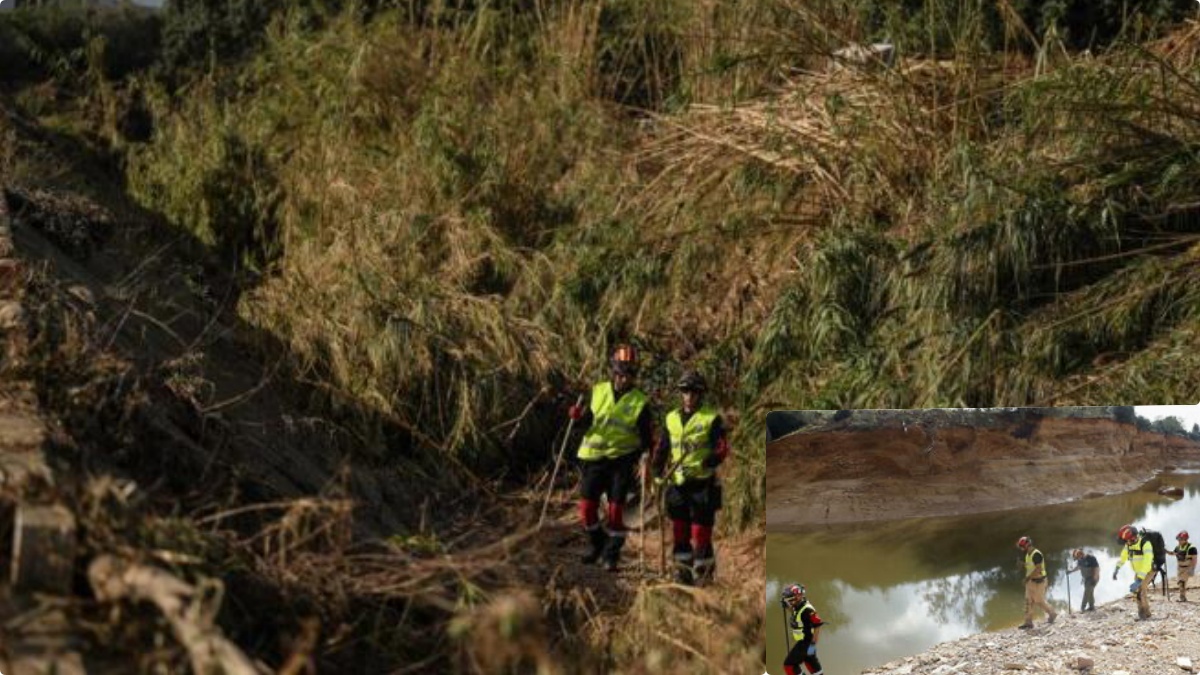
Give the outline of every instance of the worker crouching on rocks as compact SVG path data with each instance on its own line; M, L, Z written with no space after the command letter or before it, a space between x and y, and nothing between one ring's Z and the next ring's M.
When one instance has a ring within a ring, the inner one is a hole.
M1044 556L1039 550L1034 547L1032 539L1023 535L1017 542L1017 546L1024 555L1025 612L1024 623L1019 626L1020 629L1033 629L1033 610L1035 606L1043 609L1047 616L1047 624L1053 624L1057 615L1046 601L1047 579Z
M1185 530L1177 534L1177 545L1173 552L1177 559L1177 579L1179 591L1179 602L1187 602L1186 592L1188 580L1194 575L1197 556L1197 547L1189 542L1189 533Z
M1138 620L1144 620L1150 618L1151 614L1148 597L1148 581L1147 577L1153 569L1154 548L1152 543L1146 538L1139 534L1132 525L1126 525L1119 530L1118 536L1125 544L1118 563L1113 575L1113 581L1117 579L1118 572L1128 559L1135 574L1135 580L1130 590L1136 593L1138 610Z
M704 584L712 580L715 570L715 553L712 541L716 513L721 507L721 488L715 472L728 455L729 447L720 415L703 401L707 388L705 380L699 372L691 370L684 373L677 386L682 396L682 407L671 411L666 418L666 432L662 436L654 458L655 473L660 476L669 465L670 475L665 477L670 483L665 496L667 511L673 526L673 555L677 582L689 585L695 583Z
M623 510L627 495L635 485L635 473L640 456L653 445L653 414L648 403L648 396L634 384L638 368L637 352L633 346L618 345L610 360L611 379L594 385L587 404L571 406L570 417L589 426L582 440L578 452L582 473L581 497L579 507L582 521L590 541L590 550L582 558L587 565L601 560L607 570L616 572L627 532L623 519ZM602 494L607 496L607 531L601 527L599 516L600 499Z
M810 675L823 675L823 670L816 654L820 631L823 622L807 598L804 585L793 584L784 589L781 601L784 607L794 642L784 661L784 670L787 675L801 675L799 668L803 663Z
M1084 590L1081 611L1093 611L1095 607L1094 589L1098 583L1100 575L1099 564L1094 555L1087 553L1081 549L1075 549L1072 553L1072 558L1077 563L1066 572L1069 574L1078 570L1081 574Z

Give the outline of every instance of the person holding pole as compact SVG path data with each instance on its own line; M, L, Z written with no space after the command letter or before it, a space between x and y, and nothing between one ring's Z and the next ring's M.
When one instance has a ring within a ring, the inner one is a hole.
M807 598L805 586L797 584L792 584L784 589L781 600L785 615L786 623L795 641L789 650L783 664L786 675L801 675L799 667L804 664L810 675L823 675L823 670L816 654L820 633L823 622Z
M1100 576L1099 564L1095 556L1080 549L1074 549L1071 555L1076 564L1067 570L1069 585L1069 575L1076 571L1080 572L1083 583L1083 598L1081 604L1081 611L1094 611L1095 607L1094 589L1098 583Z
M1149 576L1151 572L1155 571L1153 561L1155 550L1151 541L1130 525L1125 525L1118 531L1118 537L1125 545L1113 574L1113 578L1115 582L1119 571L1126 561L1130 561L1135 575L1135 580L1131 586L1130 591L1136 593L1138 610L1138 621L1145 620L1151 618L1151 612L1148 596Z
M595 385L586 404L580 402L570 408L569 417L587 427L578 451L582 475L579 509L582 522L589 538L590 550L581 558L586 565L601 561L607 571L617 571L621 552L627 534L623 513L626 497L634 487L635 473L641 455L653 446L653 415L647 394L635 386L638 367L637 351L632 345L620 344L614 351L610 360L611 378ZM607 496L606 530L601 527L599 512L601 495Z
M665 496L666 508L673 527L673 554L676 582L686 585L703 584L712 581L715 571L715 553L712 541L716 513L721 507L721 488L715 472L728 456L729 446L720 414L703 401L708 386L699 371L687 370L676 384L682 398L682 406L666 416L665 429L653 458L655 474L662 476L669 457L671 468L666 478L670 483Z

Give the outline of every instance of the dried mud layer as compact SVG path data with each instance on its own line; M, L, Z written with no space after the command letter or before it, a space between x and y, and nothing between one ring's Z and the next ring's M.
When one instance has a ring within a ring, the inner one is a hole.
M1134 601L1128 598L1100 606L1094 612L1067 614L1062 612L1053 626L1038 620L1031 631L1011 629L1000 632L979 634L939 645L921 654L905 658L863 672L870 675L996 675L1020 672L1053 673L1086 673L1118 675L1157 675L1194 672L1200 663L1200 590L1194 582L1189 588L1189 603L1180 603L1173 592L1168 600L1157 594L1151 598L1152 618L1137 622Z
M767 529L785 531L816 523L826 524L974 513L1057 503L1135 489L1166 468L1194 468L1200 466L1200 445L1183 437L1140 431L1135 426L1110 419L1048 417L989 427L954 426L936 429L897 421L871 429L837 428L837 424L809 429L780 438L767 446Z

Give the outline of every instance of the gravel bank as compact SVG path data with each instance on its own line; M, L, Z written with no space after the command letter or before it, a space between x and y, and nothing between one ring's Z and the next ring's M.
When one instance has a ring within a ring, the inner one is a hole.
M1067 614L1064 610L1052 626L1039 619L1031 631L1012 629L975 635L938 645L919 655L904 658L864 672L873 675L948 675L957 674L998 675L1018 672L1153 675L1193 672L1200 667L1200 589L1189 587L1189 603L1176 602L1176 593L1171 593L1169 601L1158 595L1151 598L1152 619L1137 622L1135 600L1126 598L1098 607L1094 612Z

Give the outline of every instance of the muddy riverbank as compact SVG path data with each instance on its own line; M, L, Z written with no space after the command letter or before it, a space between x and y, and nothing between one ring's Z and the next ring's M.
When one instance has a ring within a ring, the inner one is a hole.
M805 583L815 606L830 623L822 639L823 659L839 666L829 672L854 673L925 651L939 644L983 632L1004 633L1020 624L1023 616L1023 589L1015 540L1029 535L1048 559L1048 599L1066 617L1069 597L1077 609L1080 598L1079 576L1074 575L1069 586L1065 573L1070 550L1079 546L1096 555L1105 574L1095 592L1098 604L1122 598L1132 577L1127 564L1117 582L1109 578L1121 552L1114 535L1122 524L1133 523L1164 533L1173 547L1175 532L1200 528L1200 473L1167 473L1137 491L1070 503L959 516L831 525L812 524L802 531L767 534L768 663L781 664L785 651L777 596L786 583ZM1160 496L1155 488L1160 482L1180 486L1184 494L1179 499ZM1170 556L1167 573L1176 576L1175 560Z

